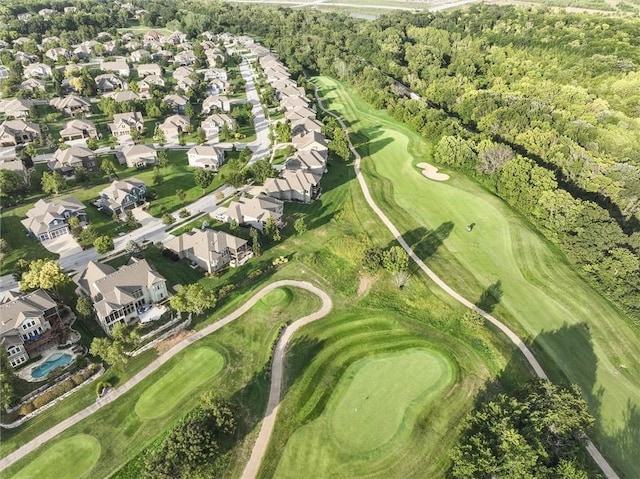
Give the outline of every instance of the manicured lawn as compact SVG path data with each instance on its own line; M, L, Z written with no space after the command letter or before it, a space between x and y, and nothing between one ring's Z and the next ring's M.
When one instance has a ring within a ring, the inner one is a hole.
M190 394L201 386L204 382L208 381L220 372L224 364L224 359L216 350L204 347L189 349L182 359L171 369L164 374L141 395L135 405L135 413L143 420L155 419L170 413L174 409Z
M93 467L99 458L101 450L100 442L96 437L85 434L76 434L45 448L39 455L38 460L31 463L10 478L15 479L26 479L50 477L54 474L57 479L73 479L81 477Z
M428 410L428 406L450 389L455 377L449 361L440 353L425 349L409 349L398 352L375 355L358 360L347 368L334 390L321 416L296 431L288 442L278 466L274 477L303 477L310 464L314 464L314 477L351 477L369 475L367 469L379 470L380 462L394 456L411 440L411 434L421 414ZM388 469L380 472L380 476L389 473Z
M0 218L0 236L7 241L11 249L9 253L4 256L0 262L0 275L9 274L13 272L16 262L21 259L28 261L32 261L41 258L52 258L56 259L60 256L50 252L43 247L40 242L33 238L26 236L26 230L20 221L24 219L24 215L18 215L15 210L4 212Z
M364 158L362 168L374 198L418 252L439 275L471 300L477 300L490 285L498 284L502 293L495 305L495 314L504 320L532 345L538 357L555 381L578 383L597 420L595 439L616 468L627 477L639 477L640 465L632 451L632 426L628 422L640 405L640 376L630 372L640 370L639 332L630 326L630 321L588 286L568 265L563 256L528 224L500 200L460 174L447 171L452 177L448 182L437 182L425 179L414 165L420 161L431 161L430 145L417 135L382 112L374 110L337 81L323 77L317 79L327 106L342 116L348 124L352 139ZM472 233L467 232L465 226L472 222L477 224Z
M242 413L238 415L239 437L251 442L248 436L256 426L266 404L269 379L265 371L273 344L282 325L318 309L320 301L312 294L293 289L285 289L280 301L270 299L257 305L245 315L214 334L203 339L193 348L187 349L170 360L151 376L120 398L53 440L47 447L53 447L81 432L99 438L103 451L95 465L88 473L85 469L73 477L108 477L142 452L137 460L141 464L145 456L144 449L181 417L194 407L203 392L214 389L220 396L230 398L242 407ZM8 470L8 477L29 464L37 464L41 459L42 450L38 450ZM165 408L166 414L149 419L145 416L155 407ZM197 380L179 377L187 371L198 376ZM164 399L171 401L171 407L164 406ZM170 394L178 394L182 400L175 400ZM157 389L157 384L165 384L165 390ZM205 363L202 368L195 363L201 360ZM72 453L67 460L77 460ZM236 453L246 454L246 448ZM180 381L179 385L172 385L173 381ZM244 463L244 456L237 464ZM157 392L161 397L152 397ZM221 370L223 358L225 366Z

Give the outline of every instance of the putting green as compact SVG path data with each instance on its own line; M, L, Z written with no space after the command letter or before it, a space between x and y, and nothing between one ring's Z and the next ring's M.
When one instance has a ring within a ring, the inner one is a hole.
M418 419L432 402L444 393L455 378L454 370L448 359L443 354L430 349L414 348L392 353L375 355L358 360L346 370L332 394L325 410L319 418L297 430L288 441L274 477L306 477L312 469L314 478L327 477L347 477L353 468L363 472L367 463L373 464L389 455L393 456L409 439ZM373 465L370 472L381 472Z
M427 182L414 165L430 159L430 145L421 137L383 112L374 109L338 82L325 76L317 79L326 106L346 120L363 157L362 170L376 202L435 271L445 280L469 299L476 301L484 289L500 280L502 295L495 307L497 316L506 321L525 341L532 341L535 352L554 380L574 382L580 386L596 418L597 438L606 456L628 477L640 477L640 464L631 444L633 433L629 420L640 407L640 376L629 372L640 370L640 336L627 319L587 284L568 266L564 257L502 201L462 175L452 172L448 182ZM464 227L471 223L477 223L471 234Z
M138 417L145 420L158 418L170 412L187 396L204 383L220 372L224 364L224 359L214 348L202 347L193 350L189 349L182 357L176 365L148 388L144 392L139 398L135 406L135 412Z
M101 449L100 441L93 436L85 434L78 434L62 440L39 452L37 460L31 462L10 479L29 479L54 477L58 479L74 479L82 477L95 465L100 455Z

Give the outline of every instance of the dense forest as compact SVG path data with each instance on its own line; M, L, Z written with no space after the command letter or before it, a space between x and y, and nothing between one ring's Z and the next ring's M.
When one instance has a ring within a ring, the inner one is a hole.
M131 3L145 9L139 20L147 26L179 29L194 36L206 30L250 34L280 54L296 75L329 74L349 83L376 107L383 108L434 143L435 161L467 172L522 213L562 250L588 280L640 322L640 78L639 19L563 13L542 9L482 6L436 14L395 13L370 22L314 10L214 3L152 1ZM0 8L4 28L0 36L5 42L26 35L38 40L54 34L71 41L93 38L99 31L124 26L132 12L111 9L100 3L80 3L82 14L39 17L26 23L15 19L15 14L41 9L44 4L22 2ZM403 84L418 94L422 99L410 99Z

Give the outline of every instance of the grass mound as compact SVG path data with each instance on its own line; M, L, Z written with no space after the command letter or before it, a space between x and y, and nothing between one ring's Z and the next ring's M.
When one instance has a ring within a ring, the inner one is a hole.
M30 463L14 475L11 479L27 479L53 477L57 479L74 479L81 477L95 465L101 453L101 445L98 439L93 436L85 434L78 434L59 441L39 452L38 459Z
M186 351L187 352L176 365L148 388L139 398L135 406L135 412L138 417L145 420L157 418L169 413L189 395L201 385L220 372L224 364L224 359L215 349L204 347Z

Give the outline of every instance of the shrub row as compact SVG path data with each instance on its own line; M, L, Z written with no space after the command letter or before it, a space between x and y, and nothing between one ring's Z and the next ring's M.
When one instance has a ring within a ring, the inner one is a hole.
M54 400L73 389L77 386L81 384L94 374L98 370L99 366L93 362L85 369L76 373L60 383L34 398L34 399L23 404L19 410L19 414L23 416L28 414Z

